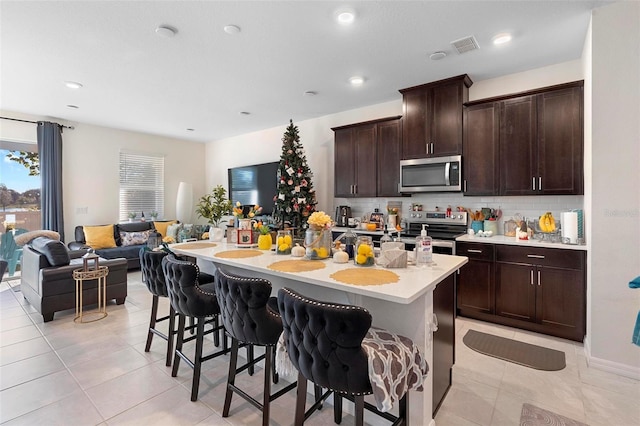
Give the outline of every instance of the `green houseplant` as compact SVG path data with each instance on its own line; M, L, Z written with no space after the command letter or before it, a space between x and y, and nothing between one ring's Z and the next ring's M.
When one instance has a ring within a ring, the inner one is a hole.
M213 189L211 193L202 196L199 201L196 207L196 214L200 217L205 218L211 226L210 229L210 239L215 240L221 240L224 234L224 232L220 229L218 227L222 218L225 214L229 214L232 208L232 202L226 198L226 190L220 184Z

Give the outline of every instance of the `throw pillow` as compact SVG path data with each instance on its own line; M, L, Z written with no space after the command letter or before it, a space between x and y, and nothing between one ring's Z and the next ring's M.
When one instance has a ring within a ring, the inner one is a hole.
M177 241L178 234L181 228L182 228L182 224L178 223L175 223L168 226L167 229L166 234L162 237L169 237L173 238L174 241Z
M46 237L52 240L60 240L60 236L58 232L47 230L38 230L34 231L30 231L19 235L16 235L14 239L17 245L22 246L28 243L32 240L38 237Z
M99 249L112 248L116 247L116 244L114 236L114 225L105 225L103 226L83 226L86 244L95 250Z
M135 245L145 244L149 238L151 232L149 229L148 231L130 232L120 232L120 237L122 244L122 246L126 246Z
M70 259L68 251L65 245L61 241L48 238L49 237L40 236L33 239L29 243L32 249L44 255L51 266L65 266L70 264Z
M156 231L161 234L163 238L168 235L167 234L167 229L170 225L175 224L178 222L176 221L154 221L153 223Z

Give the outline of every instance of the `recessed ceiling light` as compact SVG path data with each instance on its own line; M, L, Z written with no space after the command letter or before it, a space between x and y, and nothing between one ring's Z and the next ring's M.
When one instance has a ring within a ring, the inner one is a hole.
M354 76L350 78L349 81L353 86L359 86L363 84L364 82L364 78L360 76Z
M235 25L227 25L223 27L224 31L228 34L234 35L239 33L241 32L241 28L239 26Z
M177 32L177 29L167 25L161 25L156 28L155 32L159 35L167 38L171 38L174 37Z
M65 81L64 83L66 87L73 89L78 89L83 87L84 86L80 83L72 81Z
M76 105L68 104L70 105L67 105L68 108L74 109L78 109L80 108Z
M506 43L508 43L512 38L511 34L507 33L502 33L495 35L492 39L494 45L498 45Z
M429 55L429 58L432 60L438 60L442 59L446 57L446 53L442 51L438 51Z
M251 113L247 111L240 111L239 114L242 115L250 115Z
M187 128L186 130L191 132L195 130L196 129L191 128Z
M349 10L343 10L339 12L338 11L336 19L339 23L344 25L348 25L353 23L355 19L355 14L353 11Z
M314 96L318 93L314 91L306 91L302 93L304 94L302 95L307 96Z

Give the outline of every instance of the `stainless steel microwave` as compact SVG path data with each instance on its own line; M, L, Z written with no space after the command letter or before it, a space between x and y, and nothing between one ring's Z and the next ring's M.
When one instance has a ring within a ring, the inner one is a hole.
M399 192L404 193L437 192L454 192L462 190L462 157L459 155L455 156L437 157L406 160L400 160L400 177Z

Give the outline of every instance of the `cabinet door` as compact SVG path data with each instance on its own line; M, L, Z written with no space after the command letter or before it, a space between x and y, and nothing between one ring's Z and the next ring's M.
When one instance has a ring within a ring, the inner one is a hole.
M464 132L464 157L463 161L464 173L464 195L497 195L499 191L498 169L499 159L499 103L490 103L471 106L465 109Z
M535 96L525 96L508 100L502 102L500 121L500 183L501 195L526 195L535 193L534 187L537 183L537 160L536 155L537 147Z
M452 368L455 362L455 274L452 274L436 286L433 292L433 311L437 318L438 322L438 330L433 333L433 365L429 372L433 375L432 400L432 405L433 413L435 413L442 402L447 391L451 385L452 381Z
M537 289L536 304L536 315L538 322L544 326L546 333L575 340L582 341L585 333L585 296L584 275L583 271L566 269L543 267L538 266L537 270L536 285Z
M375 123L356 127L354 127L355 167L355 197L376 197L377 176L376 163L377 156L376 152L377 148L376 139L377 135Z
M397 197L401 195L398 191L399 178L400 172L399 165L401 154L401 127L399 118L377 124L377 156L378 162L377 171L377 196Z
M494 279L493 274L493 261L483 261L470 259L468 263L461 268L458 277L457 300L457 307L462 315L471 314L475 312L490 314L494 314L494 293L492 284ZM462 252L458 254L464 255Z
M354 153L353 132L351 128L347 129L336 130L334 138L335 142L334 149L334 197L353 197L353 185L355 184Z
M434 86L431 91L428 107L428 118L430 121L430 128L426 135L429 137L428 143L432 143L430 154L432 156L442 156L462 154L462 123L463 119L462 100L462 82L456 82L443 85Z
M430 137L427 133L428 123L428 97L429 90L425 88L403 92L402 145L402 159L408 159L423 158L427 156L427 144Z
M539 180L537 192L541 194L583 194L583 138L582 115L582 88L578 87L548 92L537 96L538 138Z
M506 317L527 321L535 321L536 317L535 302L536 291L534 267L535 266L496 262L496 314Z

